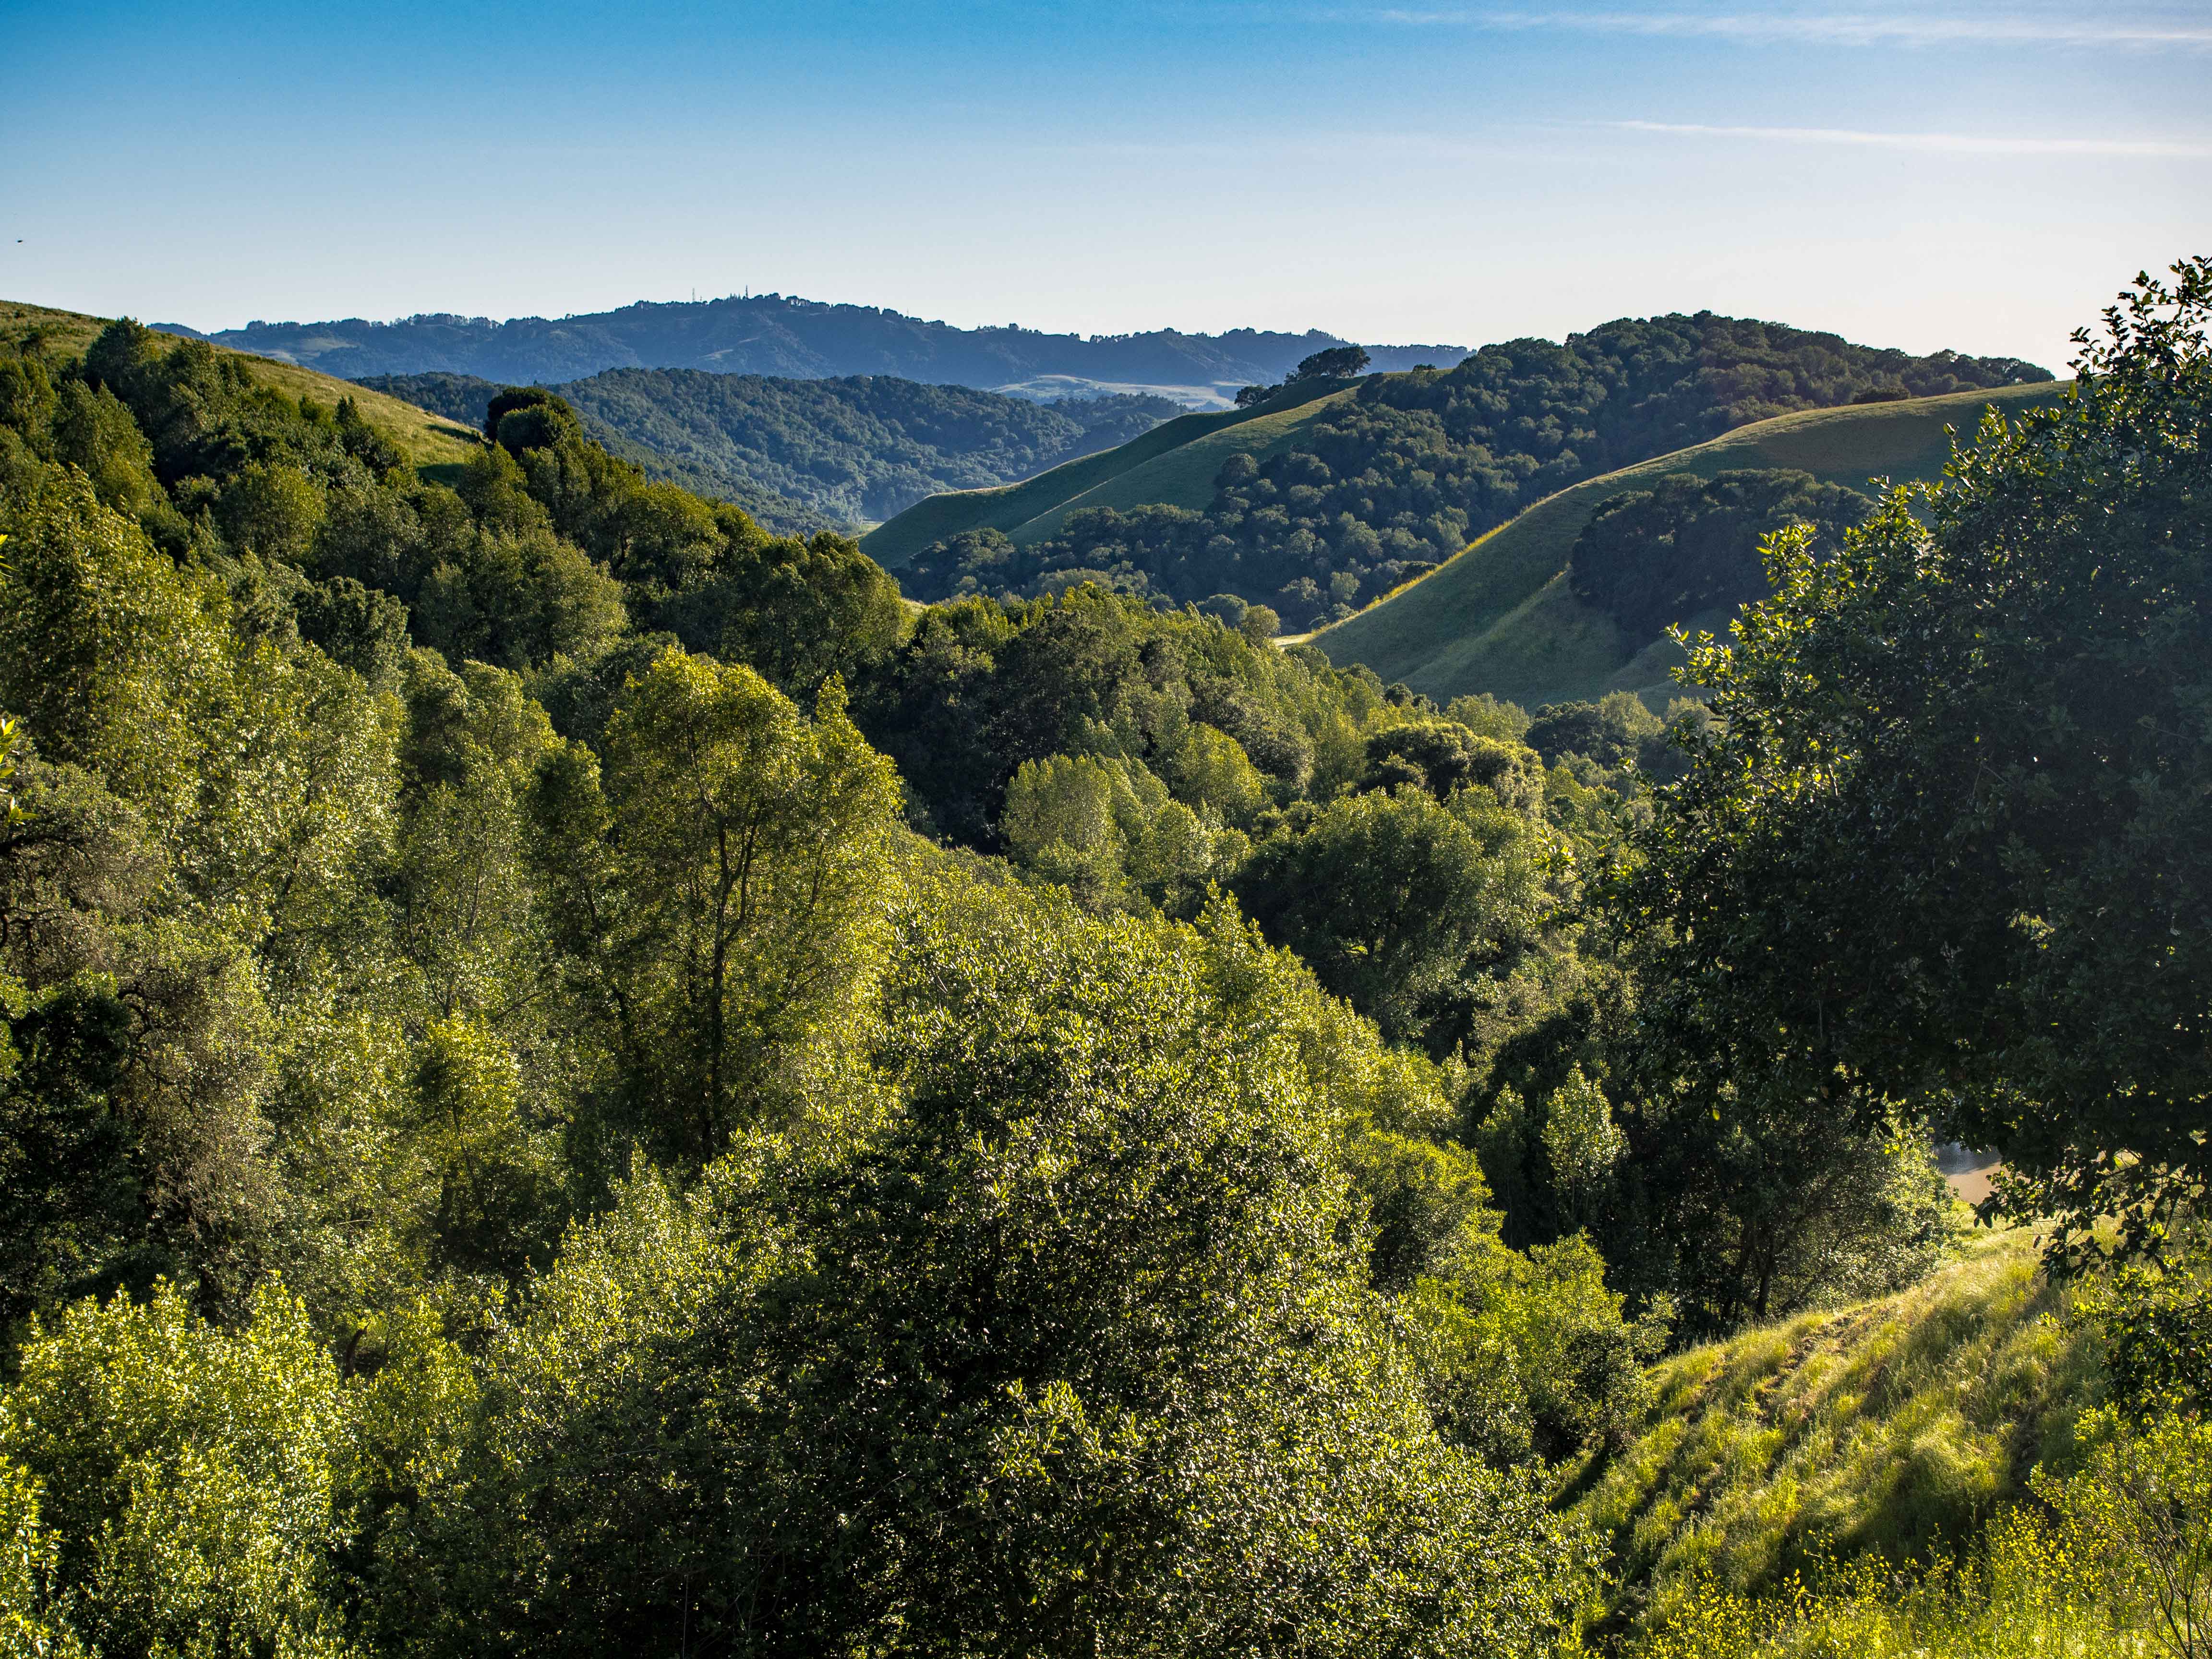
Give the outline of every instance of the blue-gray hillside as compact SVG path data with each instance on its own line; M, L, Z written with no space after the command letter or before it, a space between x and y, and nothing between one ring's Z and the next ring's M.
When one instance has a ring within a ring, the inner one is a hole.
M205 336L217 343L348 378L445 370L516 384L557 384L614 368L682 368L800 378L884 374L932 383L996 389L1055 376L1121 386L1178 388L1187 402L1212 402L1243 384L1276 381L1310 352L1347 343L1318 330L1299 334L1240 329L1213 336L1164 330L1112 337L1048 333L1013 325L966 329L883 309L769 295L690 302L639 303L616 311L553 319L494 319L437 313L382 323L356 319L308 323L259 321ZM1368 348L1378 370L1455 363L1467 348L1432 345ZM182 325L161 324L167 331L198 334Z

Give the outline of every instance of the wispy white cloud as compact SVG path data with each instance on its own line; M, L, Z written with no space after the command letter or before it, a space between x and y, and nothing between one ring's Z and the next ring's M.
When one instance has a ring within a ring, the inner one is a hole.
M1721 139L1809 143L2004 155L2075 155L2146 158L2212 158L2212 143L2182 140L2008 137L1937 132L1891 132L1850 129L1756 126L1621 120L1593 125L1617 131Z
M1703 15L1686 13L1534 11L1391 8L1366 14L1379 21L1407 26L1449 26L1500 31L1560 30L1596 34L1724 39L1742 41L1856 46L1927 46L2008 43L2212 49L2212 26L2154 20L2083 19L2007 14L1979 16L1865 14Z

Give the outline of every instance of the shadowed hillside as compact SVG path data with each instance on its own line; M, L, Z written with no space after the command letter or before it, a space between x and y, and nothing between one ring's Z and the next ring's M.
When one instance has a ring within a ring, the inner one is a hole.
M771 526L799 532L878 521L935 491L1006 484L1080 455L1118 446L1180 413L1176 404L1153 396L1120 396L1048 404L965 388L873 375L811 380L623 368L557 386L593 437L654 476L739 505ZM366 378L367 384L479 427L499 384L473 376L439 373Z
M1012 486L936 495L915 504L865 538L864 550L889 569L904 566L921 549L962 532L986 528L1003 532L1018 546L1050 538L1075 511L1100 507L1121 509L1158 503L1197 510L1211 501L1218 469L1230 455L1242 453L1261 460L1289 449L1327 408L1341 400L1352 383L1341 380L1304 381L1252 408L1179 416L1109 452L1082 457Z

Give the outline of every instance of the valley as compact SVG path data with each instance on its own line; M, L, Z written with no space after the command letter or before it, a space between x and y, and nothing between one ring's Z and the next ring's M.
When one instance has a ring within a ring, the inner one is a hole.
M612 369L555 386L599 441L655 477L740 506L772 528L801 533L867 526L937 491L1023 478L1073 457L1115 447L1178 415L1178 405L1156 396L1125 394L1048 405L984 392L874 376L793 380L676 369ZM434 374L369 377L361 383L478 427L500 384L462 374Z
M614 367L549 388L438 370L359 381L85 313L0 301L0 1647L56 1656L970 1653L1663 1659L2141 1655L2212 1601L2155 1590L2212 1544L2203 1062L2212 768L2202 720L2212 262L2124 295L2068 380L2014 359L1908 354L1706 312L1484 347L1455 367L1332 374L1326 355L1222 410L1130 395L1051 405L905 379ZM1744 626L1681 652L1667 628Z

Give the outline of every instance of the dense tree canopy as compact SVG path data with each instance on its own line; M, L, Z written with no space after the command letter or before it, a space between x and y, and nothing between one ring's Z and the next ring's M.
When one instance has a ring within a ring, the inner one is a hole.
M1577 595L1611 616L1632 641L1654 640L1668 628L1717 611L1730 613L1767 591L1761 546L1773 532L1802 523L1814 526L1817 550L1832 551L1844 530L1866 517L1873 504L1859 493L1789 470L1728 471L1709 479L1682 473L1662 477L1651 489L1625 492L1600 505L1577 537L1571 556L1570 578Z
M1592 1255L1514 1252L1457 1122L1455 1074L1385 1041L1358 1010L1403 1001L1371 977L1347 1006L1224 895L1258 837L1285 858L1334 798L1445 818L1455 866L1502 916L1551 833L1542 763L1311 653L1279 652L1252 609L1168 614L1091 587L1012 609L976 599L912 619L890 579L838 538L787 540L608 456L557 394L525 389L487 407L488 441L449 487L415 476L359 411L279 398L232 358L118 324L79 362L10 353L0 447L0 704L18 719L0 848L0 1506L9 1638L118 1653L717 1651L1533 1652L1566 1625L1586 1583L1580 1537L1544 1504L1542 1464L1634 1413L1647 1342ZM1461 935L1431 939L1423 987L1502 972L1498 926Z
M518 388L487 407L487 441L448 485L416 474L356 405L280 396L235 357L117 324L84 353L0 349L0 1645L113 1656L712 1654L1540 1655L1573 1646L1597 1565L1556 1497L1563 1459L1625 1447L1650 1406L1642 1364L1668 1341L1903 1285L1938 1259L1960 1223L1930 1156L1933 1126L1993 1146L2075 1231L2109 1211L2148 1243L2203 1187L2205 398L2212 266L2130 298L2080 389L1821 544L1809 526L1767 536L1777 590L1692 665L1711 704L1431 702L1295 645L1228 585L1176 609L1093 581L915 608L848 540L786 538L610 456L557 392ZM1732 477L1650 492L1604 534L1698 549L1723 604L1748 537L1808 510L1798 480ZM2130 1389L2185 1389L2198 1302L2167 1295L2113 1326ZM1621 357L1670 387L1689 374L1671 324Z

